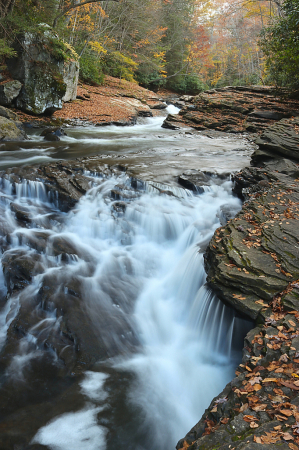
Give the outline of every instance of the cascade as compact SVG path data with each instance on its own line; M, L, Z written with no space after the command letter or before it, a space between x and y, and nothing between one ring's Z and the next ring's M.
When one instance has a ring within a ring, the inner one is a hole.
M81 323L76 333L88 324L87 340L83 349L93 362L88 370L80 369L82 374L76 386L77 405L71 410L67 404L55 411L44 422L41 417L33 426L32 441L56 450L126 449L130 441L133 448L148 450L174 448L176 443L197 421L211 400L233 376L236 363L240 357L242 338L251 325L226 306L206 287L203 260L204 248L218 226L220 207L227 204L234 210L240 209L240 201L231 195L231 183L227 180L196 195L179 187L156 182L136 182L124 174L118 177L104 178L88 173L92 187L69 214L62 213L49 200L43 184L24 180L13 191L7 179L2 179L1 216L6 218L7 230L1 238L3 251L2 258L5 280L0 277L0 290L2 302L9 289L9 298L0 311L1 336L0 341L5 351L6 332L12 323L18 324L26 311L26 324L5 370L5 383L14 383L14 387L21 390L36 377L32 370L46 363L59 368L63 359L65 365L74 358L71 348L77 345L75 336L69 341L64 316L68 314L68 328L72 327L73 314L79 314ZM34 262L30 283L18 287L19 280L12 276L11 257ZM30 219L26 227L21 226L10 207L10 202L28 208ZM117 200L113 198L112 191L121 185L130 195ZM50 227L48 219L50 213L57 217Z

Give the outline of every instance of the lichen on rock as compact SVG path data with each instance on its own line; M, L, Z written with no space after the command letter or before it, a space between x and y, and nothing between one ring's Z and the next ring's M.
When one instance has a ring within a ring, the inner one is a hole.
M23 36L19 36L14 45L14 48L17 53L17 57L11 58L7 61L7 66L12 77L22 83L22 88L15 101L16 106L24 111L38 115L45 113L51 114L58 109L61 109L64 101L74 100L76 96L79 71L79 62L73 59L71 54L69 58L64 58L55 52L55 42L60 42L57 37L51 29L45 31L41 26L41 30L37 33L31 33L27 32Z

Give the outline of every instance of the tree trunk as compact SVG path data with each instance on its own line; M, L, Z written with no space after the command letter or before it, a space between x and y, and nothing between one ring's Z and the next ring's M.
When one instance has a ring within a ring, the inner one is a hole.
M3 18L7 16L12 10L14 6L15 2L15 0L0 0L0 18Z

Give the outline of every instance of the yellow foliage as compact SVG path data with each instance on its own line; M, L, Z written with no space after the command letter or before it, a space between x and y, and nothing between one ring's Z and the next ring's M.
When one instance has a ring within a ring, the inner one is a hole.
M92 50L99 54L104 53L102 54L106 54L107 52L106 48L105 50L104 48L100 42L94 41L90 41L89 44Z

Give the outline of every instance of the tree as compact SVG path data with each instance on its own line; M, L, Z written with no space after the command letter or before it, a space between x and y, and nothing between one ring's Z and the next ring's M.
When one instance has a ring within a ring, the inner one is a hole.
M271 25L264 30L261 41L261 45L266 57L266 66L268 70L268 78L270 82L274 82L279 86L285 86L292 89L299 90L299 4L298 0L285 0L281 8L282 12L282 16L273 21Z
M73 10L81 7L88 4L99 3L103 1L101 0L86 0L82 2L76 0L72 0L71 4L63 2L62 0L59 4L59 12L55 17L53 21L53 28L55 28L59 19L64 16L68 13ZM111 1L118 2L121 0L108 0Z

